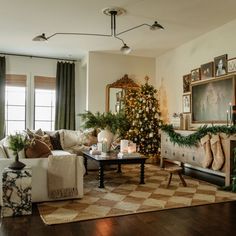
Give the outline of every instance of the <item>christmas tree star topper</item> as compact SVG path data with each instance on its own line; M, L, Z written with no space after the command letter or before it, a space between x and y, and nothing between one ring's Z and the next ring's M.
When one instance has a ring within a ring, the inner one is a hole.
M144 77L146 78L144 78L146 82L147 84L149 79L151 79L147 76Z

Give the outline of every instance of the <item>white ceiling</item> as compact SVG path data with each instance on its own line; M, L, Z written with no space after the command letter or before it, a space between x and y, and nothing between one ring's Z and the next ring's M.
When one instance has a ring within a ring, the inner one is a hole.
M96 51L116 53L120 53L119 50L122 45L120 41L114 38L87 36L83 36L59 35L52 38L47 42L36 42L31 40L34 36L44 33L48 36L56 32L78 32L108 34L111 32L110 25L110 17L103 14L102 10L108 7L115 6L125 8L127 12L127 15L117 17L117 33L143 23L151 24L156 20L165 27L165 31L151 31L146 27L142 27L126 33L121 36L126 43L133 49L131 55L155 57L220 26L236 18L236 0L36 0L0 0L0 52L51 57L78 59L83 57L87 51Z

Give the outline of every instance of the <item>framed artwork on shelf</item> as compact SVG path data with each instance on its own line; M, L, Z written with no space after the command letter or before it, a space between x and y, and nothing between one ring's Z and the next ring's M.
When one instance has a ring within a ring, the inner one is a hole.
M231 73L236 72L236 58L230 58L232 59L228 59L227 69L228 67L228 73Z
M222 76L222 75L226 75L227 73L227 54L225 54L214 58L214 65L215 77Z
M183 93L190 92L191 78L191 74L186 74L188 75L184 75L183 78Z
M190 113L191 111L191 105L190 107L191 103L191 94L186 94L188 95L183 95L183 102L182 100L183 106L183 113Z
M192 119L192 123L226 123L227 119L227 110L229 110L229 104L235 104L235 80L234 76L229 76L227 77L219 78L212 80L201 81L203 83L192 84L191 88L192 98L191 96L192 101L191 105Z
M210 63L206 63L202 65L201 65L200 69L201 75L201 79L203 80L208 78L212 78L214 76L213 69L213 62L208 62Z
M191 70L191 80L192 82L199 81L201 79L200 68L195 69Z

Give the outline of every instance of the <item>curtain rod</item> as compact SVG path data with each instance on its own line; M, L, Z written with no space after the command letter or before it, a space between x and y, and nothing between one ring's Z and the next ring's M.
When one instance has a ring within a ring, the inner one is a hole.
M17 56L27 57L34 58L49 59L59 60L68 61L76 62L78 60L68 59L57 58L51 57L36 56L31 55L17 54L6 53L0 52L1 55Z

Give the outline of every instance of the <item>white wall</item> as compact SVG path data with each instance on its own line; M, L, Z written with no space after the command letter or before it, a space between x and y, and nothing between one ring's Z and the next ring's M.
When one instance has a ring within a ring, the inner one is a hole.
M182 77L186 74L190 73L191 70L200 67L200 65L214 60L214 57L219 56L224 54L228 54L228 58L236 57L236 30L235 32L236 24L236 20L234 20L213 31L207 33L198 38L187 43L175 49L170 51L163 55L157 58L156 63L156 72L157 78L156 82L159 87L162 84L165 88L167 93L168 103L168 112L170 117L174 112L182 112L182 103L183 81Z
M155 67L156 62L154 58L139 57L116 54L101 53L95 52L90 52L88 58L87 90L88 95L87 100L87 104L86 108L91 111L94 112L98 111L103 112L105 111L105 93L106 85L112 83L121 78L126 74L131 78L137 83L145 84L144 77L147 75L150 79L149 83L155 85L156 80L155 77L156 70Z
M41 76L56 77L56 70L57 60L53 59L44 59L32 57L12 56L6 56L6 74L21 74L27 76L27 82L28 88L33 88L34 78L35 75ZM33 128L33 117L34 109L33 111L34 97L34 91L27 91L27 96L31 99L27 99L28 105L26 106L32 108L27 110L27 119L28 123L25 125L29 128ZM75 65L76 70L75 79L76 86L79 87L80 83L79 76L81 76L82 81L85 80L85 75L81 72L80 67L80 62L76 62ZM76 107L76 111L82 110L80 103L81 99L80 98L80 89L76 89L76 98L75 103ZM83 102L83 96L82 99Z
M76 124L76 128L79 129L81 121L81 118L77 115L86 111L86 94L87 94L86 90L86 86L87 80L86 82L87 74L87 62L80 62L82 63L77 63L76 70L76 76L75 85L76 89L75 94L75 102Z

